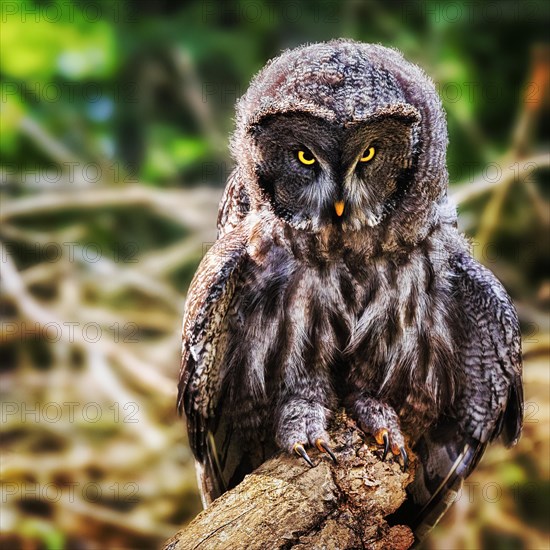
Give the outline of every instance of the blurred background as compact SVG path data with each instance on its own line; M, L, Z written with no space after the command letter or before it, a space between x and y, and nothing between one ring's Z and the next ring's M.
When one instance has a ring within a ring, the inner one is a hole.
M525 430L519 445L510 452L498 444L490 449L453 508L423 547L427 549L537 549L549 547L550 487L549 406L549 125L542 122L549 110L549 4L541 1L447 2L322 1L310 2L248 0L240 2L145 0L137 2L88 0L4 1L1 5L1 220L2 319L1 548L47 549L156 548L200 510L192 459L181 420L175 413L175 389L179 366L180 330L186 290L200 259L215 238L216 207L232 164L227 149L235 102L264 63L285 48L342 36L396 47L433 77L448 115L451 192L459 207L461 229L471 238L473 254L501 279L517 306L524 336L526 409Z

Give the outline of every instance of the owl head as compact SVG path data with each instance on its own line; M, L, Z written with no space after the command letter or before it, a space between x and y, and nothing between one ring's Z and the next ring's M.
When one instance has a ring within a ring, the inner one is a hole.
M390 235L409 242L422 239L445 210L447 182L445 159L447 137L444 113L432 83L418 67L408 62L395 50L347 40L339 40L289 50L270 62L255 78L237 106L237 128L232 140L232 151L243 173L253 209L269 209L276 217L298 230L317 232L327 230Z

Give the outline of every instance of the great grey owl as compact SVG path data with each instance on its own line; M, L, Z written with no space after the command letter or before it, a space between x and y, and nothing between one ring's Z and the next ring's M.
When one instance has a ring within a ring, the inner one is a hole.
M445 161L447 138L445 116L433 85L423 72L393 49L344 39L289 50L267 64L238 103L236 130L231 141L236 162L219 209L217 241L204 258L190 286L185 313L178 407L186 413L190 443L195 455L205 505L241 481L243 477L280 449L299 454L309 463L307 448L314 445L334 458L326 430L332 412L343 406L365 431L406 467L405 433L420 461L407 503L407 519L419 539L448 506L449 498L475 466L489 442L501 434L508 446L516 442L521 432L523 404L520 340L517 315L507 293L495 277L469 255L467 242L457 231L455 210L447 201L448 178Z

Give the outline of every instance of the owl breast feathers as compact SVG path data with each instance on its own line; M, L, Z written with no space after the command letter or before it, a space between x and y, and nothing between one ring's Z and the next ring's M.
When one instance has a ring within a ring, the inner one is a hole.
M203 260L190 286L185 312L178 406L186 414L190 444L195 455L205 505L241 481L243 477L280 449L299 454L308 462L307 447L314 445L333 456L326 429L332 413L341 407L394 458L407 467L405 436L420 460L402 515L420 539L448 507L449 495L474 468L489 442L502 434L505 444L513 444L520 435L523 408L520 341L517 315L506 292L495 277L469 255L466 241L457 231L455 210L447 203L446 126L443 110L430 79L393 49L344 40L291 49L265 65L237 106L237 126L230 145L237 165L229 178L218 216L218 240Z

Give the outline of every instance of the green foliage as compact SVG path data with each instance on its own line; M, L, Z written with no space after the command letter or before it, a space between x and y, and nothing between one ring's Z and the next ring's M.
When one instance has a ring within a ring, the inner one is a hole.
M29 79L34 81L49 82L53 77L58 76L77 81L92 77L105 78L113 74L116 67L115 34L113 26L102 20L92 21L84 17L78 5L73 5L63 0L58 0L42 10L29 0L21 0L19 10L7 10L0 37L0 63L4 74L15 79Z
M480 2L324 0L300 3L289 0L191 0L186 2L102 0L24 0L3 2L0 38L0 150L5 196L15 204L37 198L34 208L8 219L2 238L13 246L13 263L22 274L21 285L45 312L84 324L97 318L106 334L116 325L139 326L141 344L130 341L119 356L118 341L100 361L95 347L55 346L49 341L11 342L3 373L29 402L68 401L95 402L106 389L132 396L148 414L139 426L118 422L67 426L55 434L39 425L9 425L7 439L30 441L20 454L30 468L9 465L16 482L25 474L33 479L44 458L62 444L67 447L58 464L82 484L103 476L106 494L117 484L141 482L140 504L117 501L122 506L136 507L136 514L90 526L87 512L81 512L70 536L59 529L44 509L11 510L10 534L17 531L26 547L60 548L87 545L110 547L156 547L176 526L196 513L199 507L190 452L182 443L183 427L175 415L173 394L138 378L146 367L167 377L176 377L183 296L215 228L215 202L232 166L227 147L236 101L265 62L285 49L306 43L344 37L396 47L433 77L447 113L449 132L448 163L451 183L467 188L492 181L488 163L500 162L501 176L491 191L476 195L461 206L461 224L475 242L476 253L499 277L521 307L522 326L532 337L525 343L533 359L544 343L541 324L548 301L548 245L541 237L548 229L546 173L538 167L519 177L515 171L548 148L548 129L539 124L537 66L548 69L548 60L536 53L547 40L550 3L540 1L488 3ZM547 529L548 500L547 465L541 465L547 445L547 416L528 425L521 445L504 459L493 448L475 475L481 484L497 480L515 503L475 501L465 540L482 541L487 548L517 548L535 546ZM100 247L103 262L54 260L35 251L51 242ZM92 208L70 202L79 186L95 193L110 188L127 193L128 204L105 202ZM532 368L531 397L546 415L548 399L535 393L547 388L547 364ZM500 531L504 511L534 529ZM23 315L12 301L1 302L12 321ZM91 456L96 468L79 467L78 448ZM452 516L432 540L455 533ZM42 210L51 193L62 198L58 208ZM507 178L509 184L499 205L498 192ZM186 213L193 224L192 230L178 220ZM156 194L134 199L134 189ZM210 203L196 187L209 187ZM153 449L152 440L165 440L165 447ZM478 515L490 524L489 528L478 527ZM108 408L113 398L102 395Z

